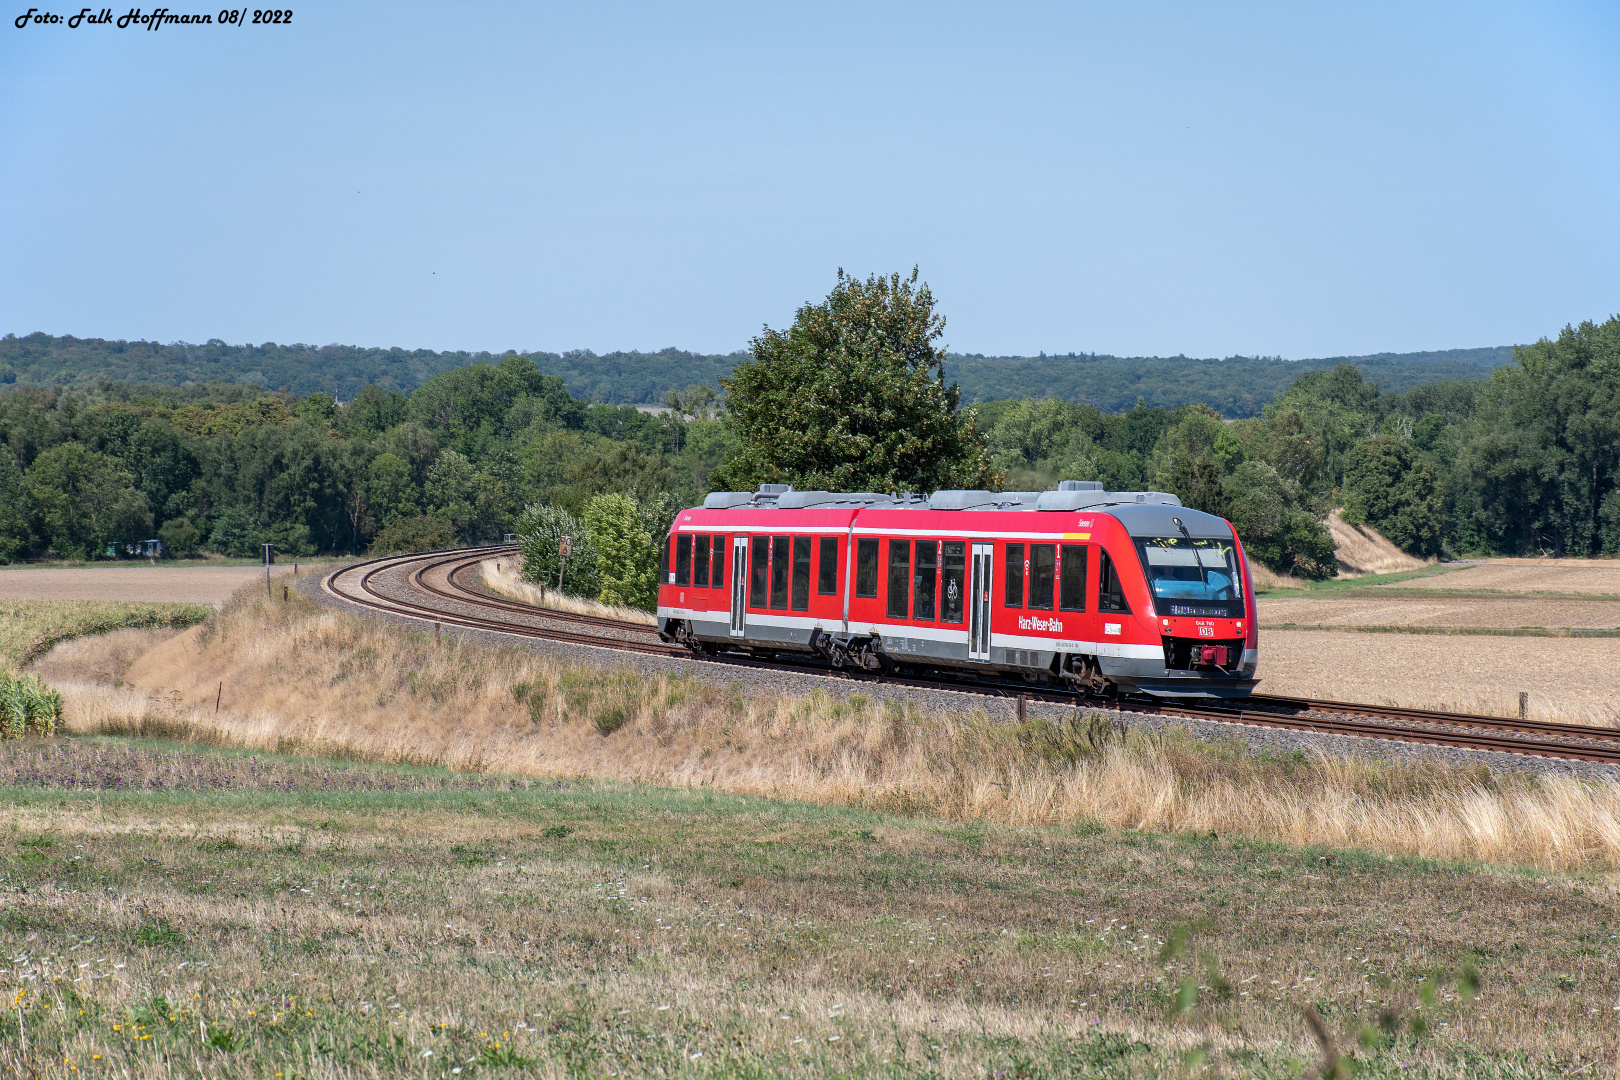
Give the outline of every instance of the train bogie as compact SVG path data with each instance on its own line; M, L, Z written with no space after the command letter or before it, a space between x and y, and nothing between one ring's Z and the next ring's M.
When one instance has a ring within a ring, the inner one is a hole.
M1174 496L1150 492L1108 493L1093 483L1067 482L1054 492L944 491L930 496L802 492L770 484L753 493L722 492L677 515L665 547L659 602L659 633L706 651L817 655L836 665L875 670L922 668L1061 684L1096 692L1140 692L1162 697L1242 697L1252 691L1258 652L1251 582L1241 544L1228 521L1181 506Z

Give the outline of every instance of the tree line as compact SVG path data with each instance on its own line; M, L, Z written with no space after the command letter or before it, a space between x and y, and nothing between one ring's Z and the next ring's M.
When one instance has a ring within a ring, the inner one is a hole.
M1390 393L1350 363L1300 376L1256 417L1228 419L1206 404L1107 410L1050 396L963 406L959 388L947 384L931 297L898 276L844 280L823 305L806 305L788 331L765 331L729 379L727 409L703 386L666 396L673 408L658 415L583 401L529 358L516 356L439 371L407 394L371 382L341 408L330 393L269 392L253 384L138 385L106 382L71 388L10 385L0 396L0 560L125 557L131 542L159 537L168 555L254 556L266 541L288 555L417 549L475 542L562 521L610 552L595 581L620 601L646 604L656 537L676 507L694 504L711 487L774 481L875 489L989 485L1038 490L1063 479L1097 479L1113 490L1156 488L1234 520L1256 559L1278 570L1330 574L1333 552L1321 520L1335 506L1416 554L1620 554L1620 319L1581 324L1521 350L1487 380L1434 383Z
M1231 518L1254 556L1275 569L1322 575L1332 571L1331 547L1319 522L1336 507L1353 523L1366 522L1413 555L1620 555L1620 317L1600 323L1584 322L1514 352L1514 362L1495 369L1488 380L1439 382L1388 393L1352 363L1301 375L1257 417L1227 420L1202 403L1165 411L1139 404L1117 415L1057 399L994 402L977 406L996 464L1012 488L1040 488L1056 478L1096 479L1112 490L1151 488L1176 493L1186 504Z
M1352 362L1387 391L1401 392L1427 382L1487 378L1492 367L1511 362L1511 347L1286 361L1279 357L1235 356L1225 358L1123 357L1092 353L995 356L942 352L942 363L966 402L1052 397L1087 403L1106 413L1122 412L1140 396L1150 407L1174 408L1202 402L1231 418L1254 417L1303 373ZM113 341L38 334L0 336L0 385L90 386L102 381L165 384L237 383L287 389L298 397L321 391L348 402L367 384L408 394L437 374L477 363L493 365L519 353L413 350L291 344L230 345L216 338L203 344ZM597 354L589 350L524 353L545 374L557 375L572 396L588 401L660 404L671 386L719 387L751 353L703 354L670 347L653 352L621 351Z

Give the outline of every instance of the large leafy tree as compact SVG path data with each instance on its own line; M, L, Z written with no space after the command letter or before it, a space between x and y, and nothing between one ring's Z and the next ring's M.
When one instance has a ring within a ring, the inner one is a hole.
M605 603L636 607L651 610L656 607L657 598L658 540L653 536L647 519L636 500L622 493L610 493L595 497L586 507L582 520L599 555L600 585L599 599Z
M1588 322L1564 329L1555 341L1546 339L1515 351L1516 364L1497 369L1489 383L1479 391L1473 433L1463 446L1458 463L1462 523L1496 549L1517 553L1540 549L1557 554L1590 555L1615 546L1618 522L1611 496L1620 486L1620 316L1599 324Z
M8 563L20 557L26 552L30 540L29 518L32 511L31 497L24 480L24 476L9 449L0 444L0 564Z
M1358 442L1346 456L1344 491L1347 521L1367 520L1388 539L1409 552L1426 555L1439 553L1446 523L1445 503L1440 478L1432 463L1407 442L1388 434Z
M803 489L925 491L986 486L997 482L973 410L960 410L960 388L944 383L945 350L933 344L942 336L945 319L935 313L933 296L914 268L910 278L873 276L863 282L839 270L837 284L823 303L803 305L786 331L767 328L751 342L751 359L738 364L724 385L728 393L728 421L739 444L709 485L749 489L766 482L789 482Z
M82 443L69 442L40 453L27 473L28 491L41 523L41 531L61 554L81 557L98 553L105 546L149 539L153 524L146 497L134 487L134 479L114 457L88 450Z

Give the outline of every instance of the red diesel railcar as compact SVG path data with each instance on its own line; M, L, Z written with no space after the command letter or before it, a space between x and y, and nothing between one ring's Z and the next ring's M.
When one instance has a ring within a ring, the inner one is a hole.
M664 548L658 611L659 636L704 652L739 651L761 656L802 653L874 671L906 667L1018 675L1031 682L1065 681L1093 692L1138 692L1163 697L1246 697L1256 684L1257 632L1250 574L1241 543L1229 521L1181 506L1176 496L1154 492L1109 493L1094 482L1066 481L1050 492L939 491L930 496L793 490L787 485L765 485L757 492L717 492L677 515Z

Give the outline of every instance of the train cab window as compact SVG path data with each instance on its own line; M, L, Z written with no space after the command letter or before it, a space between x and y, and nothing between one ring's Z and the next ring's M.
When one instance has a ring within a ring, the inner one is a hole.
M692 585L705 588L709 586L710 538L706 535L694 536Z
M658 582L662 584L670 582L669 571L670 561L670 550L675 541L674 536L668 536L665 544L660 546Z
M676 540L676 557L675 584L681 586L691 585L692 536L685 534L680 534Z
M1083 545L1066 545L1061 546L1059 580L1059 610L1083 613L1086 609L1086 597L1085 592L1088 548Z
M812 555L812 539L808 537L794 537L792 542L793 556L792 569L791 606L793 610L808 612Z
M892 540L888 541L889 560L887 599L887 614L889 618L908 619L910 611L910 566L911 544L909 540Z
M785 536L771 537L770 598L770 608L775 609L787 609L789 605L790 538Z
M837 577L839 540L835 537L822 537L819 541L819 559L817 591L819 595L836 595L838 588Z
M1109 613L1130 614L1130 608L1124 596L1119 578L1110 556L1105 549L1099 552L1099 595L1098 612Z
M1005 564L1005 606L1011 608L1019 608L1023 607L1025 574L1026 568L1024 551L1025 545L1008 543L1006 547Z
M723 587L725 582L725 569L730 550L726 536L717 535L712 537L712 545L713 555L712 560L710 586L714 588Z
M938 541L918 540L915 545L916 549L913 602L913 620L932 621L935 615L938 562Z
M967 588L965 577L966 567L966 543L961 541L946 541L942 546L941 587L940 612L942 622L959 624L963 622L963 603Z
M769 542L768 538L756 535L749 538L750 560L750 573L748 597L748 606L754 608L766 608L768 590Z
M1049 610L1053 609L1056 555L1056 544L1031 544L1030 549L1029 596L1028 601L1030 609Z
M871 537L857 541L857 558L855 592L856 597L875 598L877 594L880 561L879 540Z

